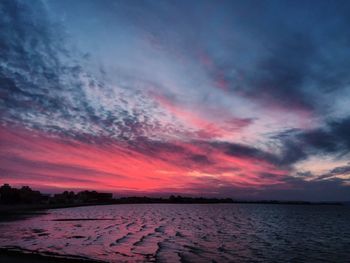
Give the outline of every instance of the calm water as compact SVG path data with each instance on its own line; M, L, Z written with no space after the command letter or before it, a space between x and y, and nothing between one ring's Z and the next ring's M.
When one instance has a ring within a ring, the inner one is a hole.
M30 218L26 220L0 223L0 247L13 246L43 252L51 252L68 255L77 255L112 262L276 262L350 262L350 207L334 206L253 205L249 204L183 205L150 204L146 205L123 205L88 207L50 210L50 214Z

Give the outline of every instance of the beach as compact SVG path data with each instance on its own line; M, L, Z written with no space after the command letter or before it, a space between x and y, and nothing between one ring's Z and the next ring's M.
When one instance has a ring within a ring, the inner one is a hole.
M58 255L45 255L37 253L25 251L9 249L0 248L0 262L19 263L75 263L101 263L104 261L99 261L88 259L68 257L67 256L63 257L59 257Z
M349 228L350 211L347 206L305 205L229 204L127 204L123 205L88 206L46 210L41 214L29 216L24 220L4 221L0 222L0 258L1 262L108 262L112 263L127 262L284 262L346 262L348 244L350 243Z

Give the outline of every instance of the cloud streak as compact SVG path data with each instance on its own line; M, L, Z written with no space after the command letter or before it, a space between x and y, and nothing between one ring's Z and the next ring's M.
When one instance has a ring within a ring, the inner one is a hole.
M329 195L326 199L344 199L349 190L348 165L350 145L349 78L346 70L350 64L348 48L348 3L340 1L334 4L322 0L316 8L309 1L297 7L288 2L254 1L241 2L223 1L216 3L205 1L199 6L185 1L157 3L124 1L39 1L29 4L26 0L0 2L0 143L1 181L17 184L32 184L47 190L56 191L61 188L97 188L115 192L154 193L177 193L243 196L249 198L272 198L284 199L302 196L308 199L321 199L323 190L329 186ZM321 171L317 162L311 163L315 159L327 158L333 160ZM80 8L82 15L77 17L73 10Z

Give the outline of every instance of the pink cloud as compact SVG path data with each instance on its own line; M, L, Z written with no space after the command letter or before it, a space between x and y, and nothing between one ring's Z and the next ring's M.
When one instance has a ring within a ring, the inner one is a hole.
M220 117L215 121L208 119L203 118L200 114L197 113L192 110L186 109L186 107L178 105L174 102L164 96L159 94L151 93L150 95L160 104L162 108L169 112L170 114L174 116L188 127L194 129L194 133L195 137L204 139L204 138L208 139L224 137L232 137L236 133L248 126L252 123L252 119L243 118L239 118L231 116L227 111L221 110L217 113Z
M8 183L16 185L36 185L43 189L92 189L118 192L123 191L142 192L146 193L163 192L168 188L177 189L178 192L188 193L195 190L190 190L192 185L200 185L200 182L215 180L214 188L224 185L228 187L249 188L257 188L267 185L274 185L282 183L277 178L283 179L287 172L279 169L266 161L251 157L241 157L228 155L217 148L205 143L174 141L165 144L157 143L153 150L142 145L142 151L116 142L96 143L91 143L62 138L20 128L1 127L0 134L1 183ZM264 173L276 174L274 178L265 178L260 175ZM201 188L194 191L200 192Z

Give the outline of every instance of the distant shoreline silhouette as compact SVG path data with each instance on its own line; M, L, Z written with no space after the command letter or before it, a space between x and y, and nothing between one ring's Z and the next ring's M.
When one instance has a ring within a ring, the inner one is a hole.
M149 203L178 204L205 204L228 203L261 204L279 204L302 205L342 205L342 202L320 202L298 201L259 200L235 200L231 198L216 198L194 197L186 197L178 195L177 196L173 195L167 198L148 197L144 196L143 197L133 196L128 197L114 198L112 193L102 193L95 191L89 191L87 190L76 193L72 191L64 191L63 193L51 195L43 194L39 191L32 190L29 186L24 186L19 189L11 187L9 184L5 184L0 187L0 204L6 206L36 207L36 206L45 208L58 207L66 207L90 205L109 204L145 204Z

